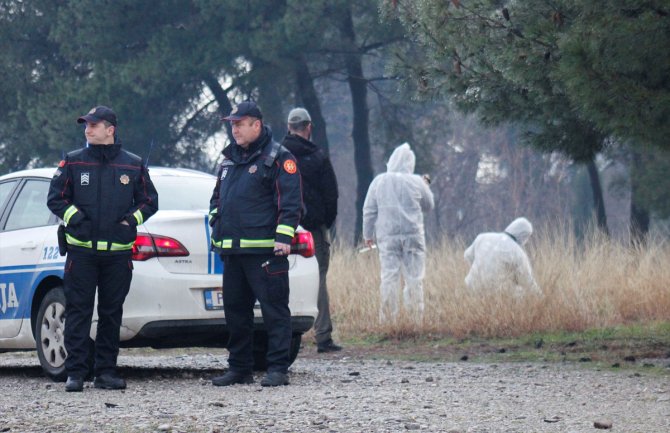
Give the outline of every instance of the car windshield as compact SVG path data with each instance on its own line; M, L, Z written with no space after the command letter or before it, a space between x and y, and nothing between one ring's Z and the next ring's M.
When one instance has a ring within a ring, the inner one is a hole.
M215 178L188 177L180 176L155 176L152 180L159 194L159 210L209 210L209 203L215 184Z

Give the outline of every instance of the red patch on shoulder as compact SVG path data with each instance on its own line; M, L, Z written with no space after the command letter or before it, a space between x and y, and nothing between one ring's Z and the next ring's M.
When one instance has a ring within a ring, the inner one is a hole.
M289 159L284 162L283 167L286 172L290 174L295 174L297 170L297 166L295 162L295 161Z
M65 161L63 160L61 160L58 165L59 169L60 168L64 167L65 163Z

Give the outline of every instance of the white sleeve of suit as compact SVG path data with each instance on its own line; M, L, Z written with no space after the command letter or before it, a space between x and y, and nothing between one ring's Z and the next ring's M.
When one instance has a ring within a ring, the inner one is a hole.
M421 207L424 212L431 211L434 207L434 197L432 192L428 184L422 179L422 188Z

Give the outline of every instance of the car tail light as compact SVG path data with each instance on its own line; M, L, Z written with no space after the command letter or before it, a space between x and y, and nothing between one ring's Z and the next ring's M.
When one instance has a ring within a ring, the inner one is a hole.
M144 261L154 257L164 257L187 256L191 253L178 241L170 237L152 235L145 233L138 233L135 244L132 249L132 259L138 261Z
M298 231L295 235L292 241L291 249L291 253L299 254L306 258L311 257L315 255L315 250L314 241L311 232L307 231Z

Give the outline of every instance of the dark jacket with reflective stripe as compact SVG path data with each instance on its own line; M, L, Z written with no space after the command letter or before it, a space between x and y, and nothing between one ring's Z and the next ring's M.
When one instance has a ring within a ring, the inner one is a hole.
M273 251L275 241L290 244L301 217L303 207L302 200L301 180L296 161L292 154L273 140L269 128L264 126L260 137L245 150L240 145L232 144L223 151L224 159L219 169L217 182L210 203L210 216L213 225L212 245L217 252L224 254L267 254ZM268 158L274 146L277 151L276 158Z
M140 157L122 149L120 142L112 145L93 145L68 153L65 159L60 162L51 182L47 203L49 209L67 223L66 236L69 248L95 253L111 254L129 251L136 240L136 225L141 224L158 210L158 194ZM129 225L120 224L124 219Z
M326 150L296 134L287 134L282 143L297 159L303 183L303 198L306 209L305 214L301 223L304 228L313 231L324 225L329 228L333 225L337 215L338 187L334 170Z

